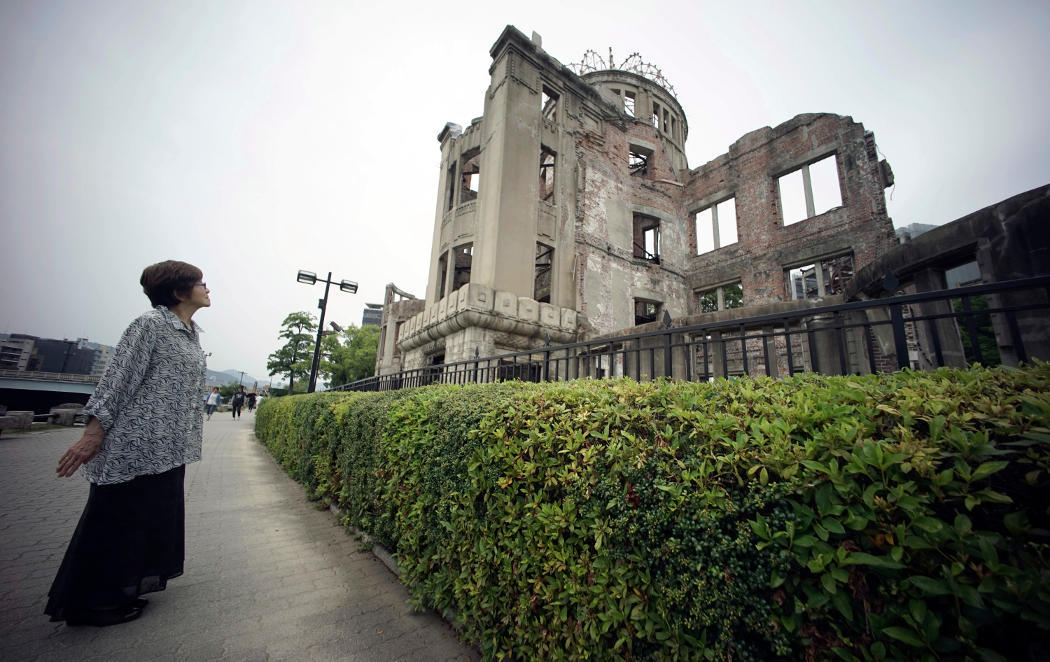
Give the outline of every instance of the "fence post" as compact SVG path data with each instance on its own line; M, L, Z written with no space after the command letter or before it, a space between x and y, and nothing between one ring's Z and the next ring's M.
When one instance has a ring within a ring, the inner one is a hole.
M551 381L549 376L550 354L550 336L549 332L545 332L545 346L543 368L543 374L542 381Z
M904 323L902 309L900 304L890 304L890 310L891 324L893 331L895 350L897 357L898 369L902 369L908 367L908 353L907 342Z

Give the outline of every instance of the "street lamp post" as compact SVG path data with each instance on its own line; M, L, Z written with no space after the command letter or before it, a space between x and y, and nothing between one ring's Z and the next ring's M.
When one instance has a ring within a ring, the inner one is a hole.
M322 338L326 308L330 285L333 284L330 271L327 278L322 281L326 284L323 298L318 301L318 306L321 312L319 321L314 353L308 387L308 393L315 392L320 353L320 346ZM297 276L297 282L313 285L318 281L316 273L300 270ZM358 286L356 282L342 280L338 284L341 291L353 294L357 292Z

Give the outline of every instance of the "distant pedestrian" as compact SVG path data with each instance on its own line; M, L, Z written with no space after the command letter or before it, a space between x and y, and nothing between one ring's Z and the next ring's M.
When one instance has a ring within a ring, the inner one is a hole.
M211 393L207 396L206 403L207 419L209 420L219 404L221 403L221 397L218 387L213 387Z
M246 395L244 387L241 385L231 398L232 416L234 419L239 418L241 414L241 410L246 400Z
M255 392L253 392L248 394L247 399L247 403L248 411L251 412L255 409L257 396Z
M89 416L83 436L62 455L55 473L66 478L80 469L90 483L86 505L49 592L45 614L68 625L110 626L139 618L147 603L140 595L165 589L168 580L183 574L185 517L184 484L185 464L201 460L206 357L199 343L200 328L191 319L198 309L212 305L199 268L183 262L165 261L145 268L139 281L155 309L138 317L127 328L83 412Z

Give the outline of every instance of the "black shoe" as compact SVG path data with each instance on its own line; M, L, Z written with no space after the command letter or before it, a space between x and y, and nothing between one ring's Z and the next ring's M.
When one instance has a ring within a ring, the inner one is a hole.
M137 619L142 613L146 602L143 598L121 607L102 609L91 609L70 613L66 619L67 626L77 626L90 625L101 627L125 623Z

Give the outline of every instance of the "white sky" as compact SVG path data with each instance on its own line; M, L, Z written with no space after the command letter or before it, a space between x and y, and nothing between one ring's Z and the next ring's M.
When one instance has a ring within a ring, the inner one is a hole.
M848 114L871 130L897 178L888 209L897 227L914 222L940 224L1050 181L1050 75L1050 2L729 2L608 0L583 4L540 1L458 3L309 0L286 1L0 0L0 331L115 343L130 320L149 306L137 283L142 267L166 258L186 260L203 268L214 306L197 314L211 369L243 371L262 380L284 315L295 310L314 311L323 288L295 283L298 268L360 282L359 294L330 293L327 320L360 325L364 302L380 302L388 281L422 297L425 291L440 164L437 135L447 120L465 126L482 112L492 45L506 24L542 34L544 50L568 65L590 48L623 59L635 50L665 71L688 117L688 162L694 168L723 153L743 134L808 111Z

